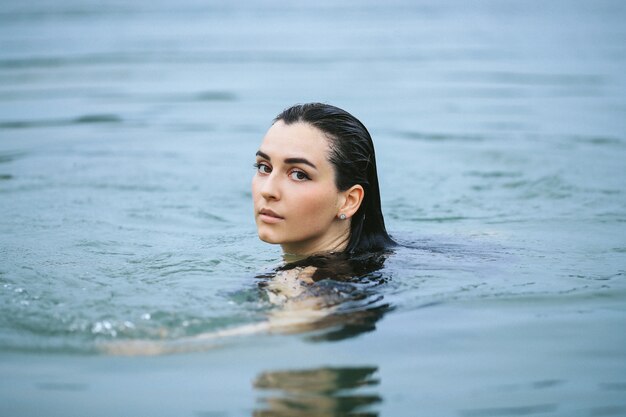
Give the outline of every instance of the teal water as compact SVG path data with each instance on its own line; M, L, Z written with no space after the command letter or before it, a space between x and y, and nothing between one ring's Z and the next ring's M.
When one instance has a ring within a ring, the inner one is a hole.
M626 415L626 169L626 9L620 1L480 2L298 2L94 2L64 1L0 2L0 414L4 416L138 414L207 416L274 415L611 416ZM199 340L202 335L263 323L274 310L258 288L259 277L281 262L279 249L257 241L250 198L253 156L273 116L288 105L308 101L325 101L350 110L368 126L376 143L384 211L389 231L402 243L379 272L386 282L371 289L374 304L345 304L350 311L332 327L287 334L256 333ZM164 343L178 351L167 355L114 356L100 347L118 341Z

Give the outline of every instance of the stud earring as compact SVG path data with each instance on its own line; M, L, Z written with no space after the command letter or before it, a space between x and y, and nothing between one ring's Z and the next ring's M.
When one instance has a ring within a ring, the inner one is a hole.
M339 216L339 217L341 220L345 220L346 219L346 215L343 213L342 212Z

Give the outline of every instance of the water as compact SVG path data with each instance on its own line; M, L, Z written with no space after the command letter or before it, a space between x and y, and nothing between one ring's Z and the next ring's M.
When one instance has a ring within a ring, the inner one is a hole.
M94 415L129 414L215 416L264 415L455 415L464 417L529 415L626 416L625 256L626 58L626 8L618 1L494 2L317 2L309 4L274 2L96 2L63 0L0 3L0 415ZM390 233L411 247L398 248L380 272L387 282L372 289L378 311L359 304L338 326L293 333L263 333L202 339L198 336L263 324L274 311L258 289L259 277L280 263L280 250L256 240L249 189L254 154L271 119L287 105L316 100L347 108L371 129L377 148L384 211ZM118 341L161 343L182 352L155 356L111 356L100 347Z

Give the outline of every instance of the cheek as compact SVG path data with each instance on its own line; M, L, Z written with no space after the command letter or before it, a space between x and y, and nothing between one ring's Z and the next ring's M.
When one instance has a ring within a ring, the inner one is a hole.
M258 176L255 175L252 180L251 183L251 189L252 197L253 201L256 201L258 197L259 193L259 185Z
M300 193L297 199L297 205L298 209L301 213L306 215L306 219L317 222L322 219L334 217L333 213L336 211L336 207L337 198L335 194L328 192L327 187L307 187L307 189Z

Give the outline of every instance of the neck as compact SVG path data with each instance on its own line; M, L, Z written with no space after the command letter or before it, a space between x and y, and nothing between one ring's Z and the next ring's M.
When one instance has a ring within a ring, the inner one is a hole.
M349 241L349 229L346 233L338 235L331 239L314 242L307 242L287 243L281 244L285 260L292 262L309 256L334 252L341 252L346 249Z

